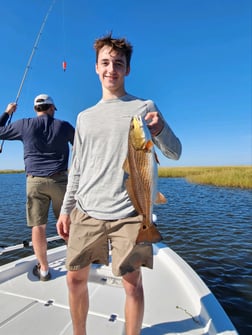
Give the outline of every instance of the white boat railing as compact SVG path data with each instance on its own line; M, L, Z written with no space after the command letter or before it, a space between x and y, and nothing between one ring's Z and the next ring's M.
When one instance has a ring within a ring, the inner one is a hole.
M5 254L3 253L9 252L15 250L17 250L30 247L32 246L32 241L29 241L25 240L21 243L16 245L10 246L0 246L0 255ZM47 242L51 242L54 241L63 239L59 236L54 236L46 238Z

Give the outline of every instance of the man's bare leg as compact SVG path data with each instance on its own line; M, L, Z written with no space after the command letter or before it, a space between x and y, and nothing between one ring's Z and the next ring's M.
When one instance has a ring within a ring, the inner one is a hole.
M36 226L32 227L32 239L33 249L36 257L41 266L41 270L46 271L48 270L47 250L46 230L46 224L38 226Z
M138 270L131 273L127 273L127 274L123 276L123 283L125 290L126 296L125 309L126 331L126 335L140 335L143 318L144 310L144 295L143 291L141 271Z
M86 323L89 306L88 286L87 285L89 270L89 266L82 269L75 271L68 271L67 276L67 282L69 293L69 303L72 321L73 329L73 335L86 335Z

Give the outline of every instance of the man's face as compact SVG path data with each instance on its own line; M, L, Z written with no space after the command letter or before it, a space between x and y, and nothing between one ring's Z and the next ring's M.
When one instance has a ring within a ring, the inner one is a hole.
M99 76L103 88L113 93L120 92L122 89L124 92L124 77L129 74L129 69L126 64L126 59L125 55L114 50L111 50L111 47L105 46L99 51L98 59L96 65L96 72Z

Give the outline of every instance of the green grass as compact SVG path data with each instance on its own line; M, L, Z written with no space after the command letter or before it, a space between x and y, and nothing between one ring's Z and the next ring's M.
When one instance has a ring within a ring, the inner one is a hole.
M252 166L221 166L215 167L211 166L209 167L159 167L159 177L174 178L186 178L189 182L194 183L211 185L223 187L231 187L247 189L252 189ZM0 170L0 173L24 173L24 170Z
M162 177L172 178L179 177L186 178L190 182L200 184L204 184L225 187L233 187L247 189L252 189L252 166L221 166L219 167L159 167L159 176Z
M7 170L0 170L0 174L10 174L19 173L23 173L26 171L22 170L13 170L9 169Z

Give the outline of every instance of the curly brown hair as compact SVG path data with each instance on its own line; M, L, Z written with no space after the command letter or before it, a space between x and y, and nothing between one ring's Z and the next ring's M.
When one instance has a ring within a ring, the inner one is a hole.
M127 67L131 66L130 65L130 62L133 50L133 46L124 38L113 38L111 33L108 34L95 40L94 44L94 48L96 51L96 64L98 60L99 51L105 46L107 46L111 47L111 50L114 50L123 54L125 54Z

